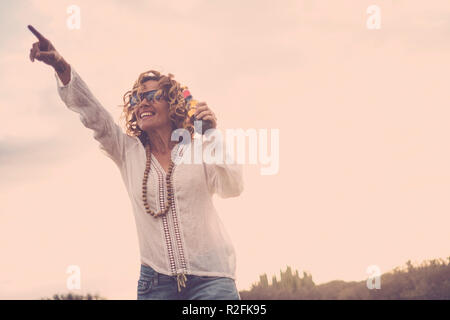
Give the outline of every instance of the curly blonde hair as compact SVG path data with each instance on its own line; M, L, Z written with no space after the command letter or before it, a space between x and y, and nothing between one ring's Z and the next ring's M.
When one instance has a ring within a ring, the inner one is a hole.
M137 119L133 108L130 104L130 98L138 92L144 82L151 80L158 81L158 90L155 95L155 99L159 99L162 97L169 105L169 115L172 125L172 130L183 128L189 131L192 139L194 132L194 128L187 115L188 110L186 104L182 91L188 87L182 87L176 80L172 79L174 75L170 73L166 76L155 70L150 70L140 74L138 78L135 82L131 90L127 91L123 96L123 105L120 106L123 110L121 117L125 122L126 133L130 136L137 136L145 146L148 141L148 137L146 132L140 129L137 123ZM138 94L138 102L141 102Z

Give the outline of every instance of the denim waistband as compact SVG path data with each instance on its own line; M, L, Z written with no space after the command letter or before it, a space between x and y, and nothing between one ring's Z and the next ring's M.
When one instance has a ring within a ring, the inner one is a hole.
M159 273L155 270L149 266L141 263L141 268L140 270L141 274L151 277L154 284L154 285L158 285L158 284L161 279L161 277L163 277L167 279L169 278L177 282L178 287L178 291L181 291L181 288L186 286L186 281L195 276L186 274L168 275L160 273Z

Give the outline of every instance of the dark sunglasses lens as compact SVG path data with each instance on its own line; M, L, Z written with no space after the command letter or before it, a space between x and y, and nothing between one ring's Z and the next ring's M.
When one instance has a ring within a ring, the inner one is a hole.
M137 104L137 101L135 96L130 96L129 101L130 106L133 107Z
M140 101L143 101L145 99L149 102L151 102L155 100L155 94L156 94L157 90L147 92L139 94ZM130 98L130 106L133 107L137 105L138 104L138 100L136 92L135 94L131 95ZM157 101L158 100L162 97L158 97Z
M144 93L144 95L147 100L147 101L152 102L154 99L155 95L157 91L158 90L153 90L155 91L151 91Z

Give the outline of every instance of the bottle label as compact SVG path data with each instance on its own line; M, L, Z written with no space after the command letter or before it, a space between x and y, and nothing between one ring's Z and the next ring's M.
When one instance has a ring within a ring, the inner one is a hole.
M192 117L193 116L195 112L195 108L190 108L190 110L188 112L188 117Z
M196 109L197 101L195 100L191 100L189 104L188 116L191 117L194 115Z

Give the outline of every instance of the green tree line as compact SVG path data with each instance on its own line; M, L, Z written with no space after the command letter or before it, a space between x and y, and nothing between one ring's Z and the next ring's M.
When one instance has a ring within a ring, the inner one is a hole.
M292 272L291 267L287 266L286 271L280 270L280 281L274 274L270 285L267 274L260 275L258 283L253 283L250 290L240 291L242 300L256 300L263 299L274 300L278 299L289 300L320 300L338 300L342 299L355 300L374 300L378 299L389 300L416 299L433 299L446 300L450 299L450 256L447 260L437 259L425 261L418 265L413 265L409 260L404 267L398 267L390 272L381 275L380 284L380 289L368 289L367 280L347 282L339 280L332 281L324 284L316 285L312 279L312 275L305 272L300 276L298 271Z

